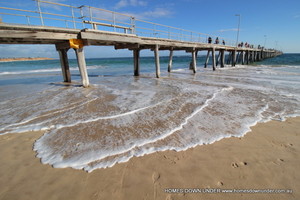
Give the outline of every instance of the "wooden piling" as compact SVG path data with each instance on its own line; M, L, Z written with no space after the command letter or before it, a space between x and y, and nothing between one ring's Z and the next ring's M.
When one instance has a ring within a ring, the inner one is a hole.
M239 63L240 61L240 57L241 53L237 51L236 59L236 63Z
M260 62L262 59L262 51L259 52Z
M260 60L263 60L263 50L261 50L260 53Z
M210 50L208 50L205 63L204 66L204 68L206 68L209 60Z
M220 62L221 52L221 50L219 50L219 54L218 54L216 62L216 65L217 67Z
M236 51L235 49L232 53L232 66L235 66L236 64Z
M68 49L60 49L59 51L58 49L60 60L64 82L71 82L71 76L69 66L68 57L67 53Z
M83 88L84 87L88 87L89 85L89 81L86 65L84 53L83 48L78 48L80 49L74 49L76 54L78 65L82 81Z
M224 68L225 64L225 50L221 50L220 53L221 51L221 66L219 67Z
M159 51L159 45L156 44L155 47L154 51L155 57L156 72L156 77L159 78L160 76L160 66Z
M261 51L258 51L258 61L261 61Z
M253 55L253 51L250 51L250 61L251 63L254 62Z
M170 49L169 59L168 68L168 72L171 72L172 67L173 53L173 48Z
M192 69L195 74L196 72L196 51L194 48L192 51Z
M241 50L239 53L239 59L238 63L241 63L242 65L242 58L243 52Z
M193 70L193 57L190 63L189 68L191 70ZM195 54L196 58L197 61L197 59L198 51L196 50Z
M139 76L140 74L140 49L135 49L133 50L134 64L134 76Z
M237 56L237 60L236 63L242 63L242 52L240 52L242 51L238 52Z
M242 65L246 64L245 63L245 51L240 52L242 53Z
M212 66L213 70L216 70L216 61L215 52L215 48L212 48Z
M229 51L228 57L227 60L227 64L230 64L232 60L232 51Z

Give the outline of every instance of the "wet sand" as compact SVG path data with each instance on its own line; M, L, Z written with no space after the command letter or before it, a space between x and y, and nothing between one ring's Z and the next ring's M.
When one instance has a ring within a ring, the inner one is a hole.
M8 62L23 61L31 61L46 60L55 60L52 58L48 58L42 57L34 58L29 57L25 58L0 58L0 62Z
M105 169L98 169L89 174L80 170L68 169L55 169L48 165L41 164L39 159L35 157L36 153L32 149L33 144L44 132L31 132L20 134L9 134L0 136L0 199L6 200L23 199L21 200L32 199L85 199L164 199L256 199L300 199L300 179L298 166L300 166L300 117L291 118L284 122L274 121L256 125L245 137L224 139L213 144L200 146L181 152L168 151L156 153L138 158L132 158L129 162L118 164L111 168ZM293 190L288 192L278 193L261 193L257 194L245 193L223 193L226 189L250 189L273 189ZM198 189L196 193L190 193L192 188ZM211 188L212 190L201 190L205 188ZM170 188L179 190L165 190ZM213 193L199 193L209 191Z

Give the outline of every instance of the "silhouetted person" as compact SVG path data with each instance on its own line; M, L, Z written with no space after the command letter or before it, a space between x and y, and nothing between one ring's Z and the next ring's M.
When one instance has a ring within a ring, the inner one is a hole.
M225 41L223 39L222 44L225 45Z
M212 38L210 37L208 37L208 43L211 44L212 42Z
M215 44L219 44L219 41L218 36L215 41Z

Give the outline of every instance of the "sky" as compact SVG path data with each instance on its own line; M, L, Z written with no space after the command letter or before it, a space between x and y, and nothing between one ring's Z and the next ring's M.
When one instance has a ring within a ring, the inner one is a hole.
M251 44L260 45L281 50L286 53L300 53L300 0L238 0L217 0L213 1L203 0L102 0L50 0L53 2L75 6L88 5L130 15L142 20L148 21L193 31L227 38L236 41L237 37L238 21L240 20L239 42L247 42ZM57 58L58 54L55 49L54 45L0 45L0 57L46 57ZM116 50L112 47L89 46L85 48L85 54L87 58L108 57L117 57L132 56L132 52L128 50ZM7 7L37 11L36 2L29 0L1 0L0 7ZM60 14L71 15L71 12L57 6L41 5L42 12L54 12ZM11 15L0 15L4 23L27 23L26 18L22 17L15 18ZM145 49L140 55L148 56L154 53ZM32 18L29 23L41 23L36 19ZM52 22L45 21L45 25L57 25ZM101 18L106 16L95 13L93 15ZM70 51L69 57L75 57L74 52ZM14 12L12 11L0 9L0 12ZM161 54L167 56L167 51ZM73 24L68 24L69 28Z

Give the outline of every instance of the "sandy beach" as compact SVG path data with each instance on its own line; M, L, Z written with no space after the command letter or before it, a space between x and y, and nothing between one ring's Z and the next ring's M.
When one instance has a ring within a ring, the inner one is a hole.
M27 58L0 58L0 62L8 62L23 61L32 61L47 60L55 60L52 58L41 57L35 58L29 57Z
M1 156L0 167L0 199L6 200L23 199L109 199L205 199L299 199L300 178L298 168L300 161L300 117L287 119L285 122L273 121L256 125L244 138L234 138L224 139L213 144L200 146L182 152L168 151L156 153L137 158L132 158L129 162L118 164L111 168L95 170L91 173L73 169L57 169L50 166L41 164L39 159L35 157L36 153L32 149L33 144L44 132L31 132L20 134L9 134L0 136L0 152Z
M0 57L0 200L253 200L300 200L300 138L300 48L296 43L300 29L298 25L300 1L286 4L255 1L218 2L213 9L210 1L142 1L124 0L96 2L91 0L87 6L68 0L50 2L35 0L30 3L17 0L0 2ZM270 19L277 22L275 27ZM201 20L209 16L211 20Z

